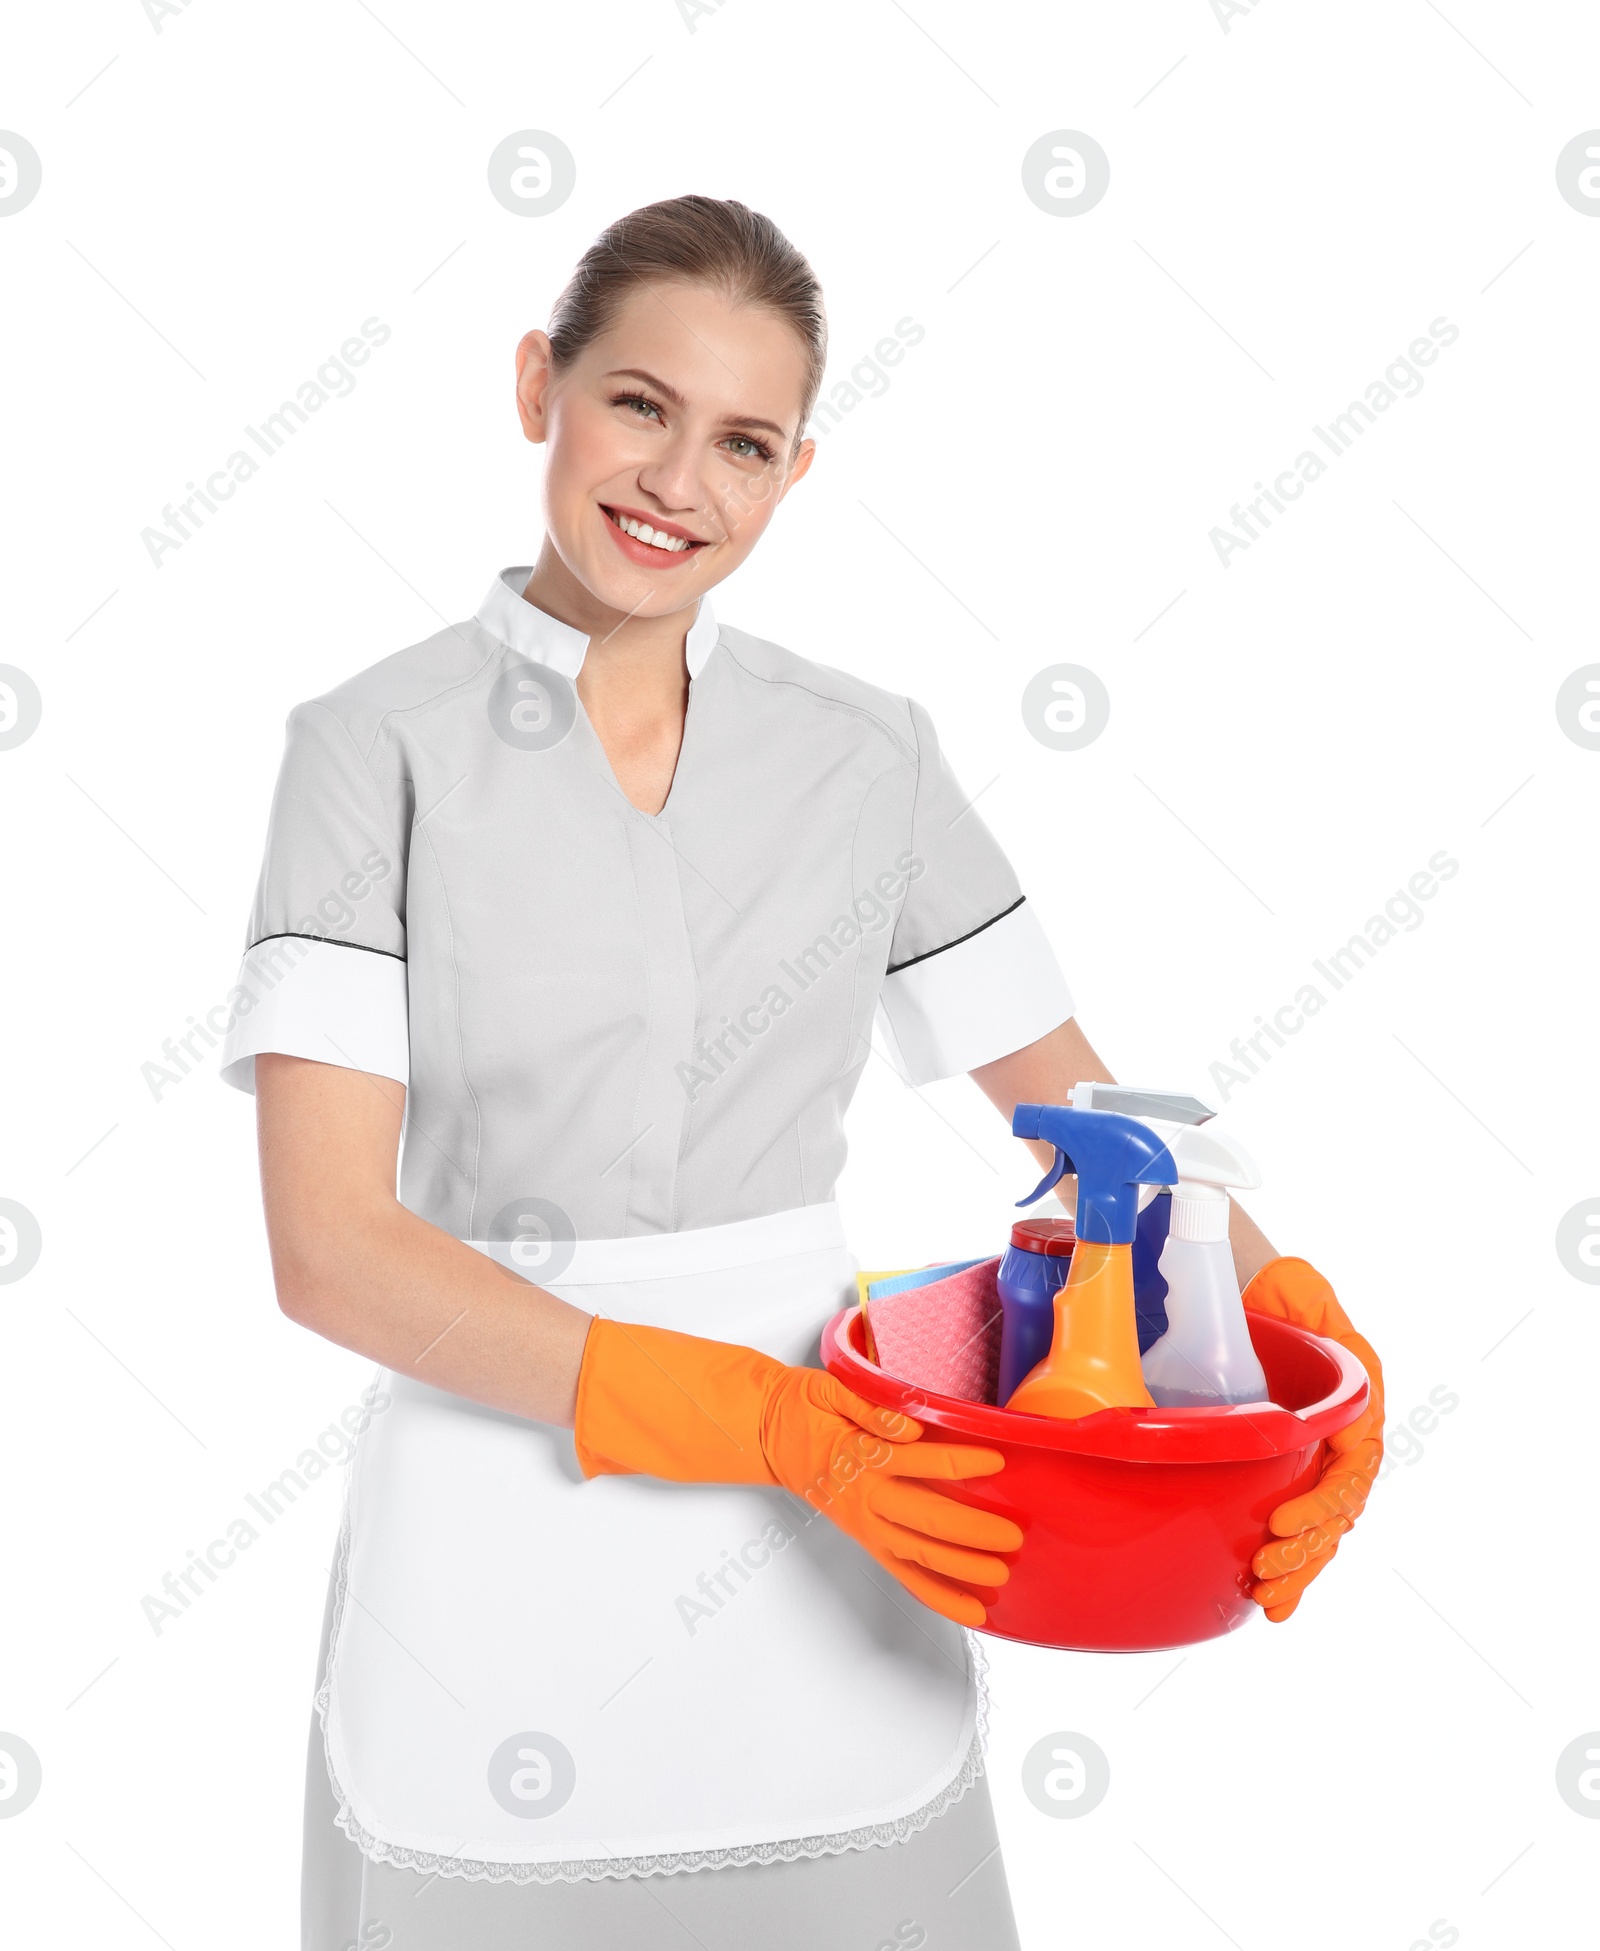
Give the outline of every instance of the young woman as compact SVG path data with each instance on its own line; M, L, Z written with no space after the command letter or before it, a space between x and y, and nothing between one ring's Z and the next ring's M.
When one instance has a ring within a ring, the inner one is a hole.
M241 985L254 997L224 1052L225 1075L256 1092L265 1205L278 1296L289 1317L376 1361L329 1598L309 1765L303 1886L304 1951L386 1943L412 1951L491 1951L511 1945L849 1947L926 1941L995 1951L1017 1943L982 1765L977 1589L1002 1584L1018 1530L939 1489L1001 1466L996 1452L932 1442L864 1405L816 1366L820 1325L855 1289L832 1190L845 1154L841 1123L877 1022L909 1082L970 1072L1002 1113L1108 1075L1077 1025L1064 979L1005 857L957 786L922 707L713 620L707 593L742 563L814 458L804 430L823 375L826 325L815 276L773 225L740 204L688 196L631 213L595 241L541 330L517 348L517 404L526 438L546 448L539 560L497 576L477 615L377 664L292 713ZM1281 1619L1333 1553L1378 1464L1378 1368L1321 1279L1234 1213L1235 1253L1251 1302L1352 1341L1374 1374L1374 1408L1316 1491L1277 1512L1254 1596Z

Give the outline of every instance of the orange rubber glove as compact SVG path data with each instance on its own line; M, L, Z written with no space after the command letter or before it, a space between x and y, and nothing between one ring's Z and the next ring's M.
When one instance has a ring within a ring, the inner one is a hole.
M1340 1540L1363 1510L1383 1455L1384 1392L1381 1365L1371 1345L1354 1329L1327 1280L1303 1259L1281 1256L1260 1269L1244 1289L1245 1309L1279 1318L1334 1341L1358 1357L1369 1377L1369 1403L1360 1418L1327 1439L1329 1454L1321 1477L1311 1490L1278 1506L1268 1520L1275 1539L1256 1553L1251 1566L1259 1581L1250 1592L1272 1622L1281 1622L1291 1616L1308 1584L1332 1561Z
M642 1473L674 1481L779 1486L803 1498L848 1533L925 1605L966 1626L982 1625L986 1609L964 1584L994 1587L1006 1582L1010 1568L994 1553L1018 1549L1022 1530L1004 1517L959 1503L929 1485L992 1474L1004 1466L1000 1452L979 1447L920 1441L922 1426L902 1413L873 1407L824 1371L786 1365L748 1347L597 1317L588 1332L579 1376L574 1435L584 1475Z

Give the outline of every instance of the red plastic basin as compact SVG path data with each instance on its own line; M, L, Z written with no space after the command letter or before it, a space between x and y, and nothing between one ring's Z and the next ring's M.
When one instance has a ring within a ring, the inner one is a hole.
M859 1309L845 1309L828 1322L820 1342L823 1364L863 1398L914 1415L931 1436L981 1443L1004 1454L1006 1468L992 1477L965 1480L951 1494L1014 1519L1026 1534L1004 1587L978 1593L987 1607L986 1633L1033 1644L1088 1651L1156 1650L1198 1642L1234 1629L1259 1609L1248 1596L1251 1557L1268 1540L1267 1516L1279 1503L1312 1487L1321 1472L1326 1436L1356 1420L1367 1404L1368 1380L1360 1361L1337 1344L1271 1317L1249 1314L1249 1329L1273 1399L1270 1404L1188 1409L1111 1409L1068 1422L941 1396L889 1376L865 1357Z

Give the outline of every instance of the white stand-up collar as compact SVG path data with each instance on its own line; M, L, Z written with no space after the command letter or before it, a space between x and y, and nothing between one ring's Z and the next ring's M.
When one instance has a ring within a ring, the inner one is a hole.
M501 570L477 613L477 620L510 648L574 680L582 668L588 645L587 634L556 619L524 598L522 593L532 574L531 567L511 567ZM708 597L701 596L694 621L688 630L685 647L688 676L697 678L717 640L718 630Z

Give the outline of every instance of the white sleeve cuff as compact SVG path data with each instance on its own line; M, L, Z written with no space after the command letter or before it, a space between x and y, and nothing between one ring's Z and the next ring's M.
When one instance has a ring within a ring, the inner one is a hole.
M409 1082L406 962L395 956L342 943L288 935L270 938L245 953L220 1061L220 1077L235 1088L254 1093L254 1057L263 1052L287 1054Z
M876 1019L890 1058L905 1081L915 1086L963 1073L1034 1043L1074 1014L1074 1005L1064 977L1034 910L1025 902L960 942L915 960L884 978Z

